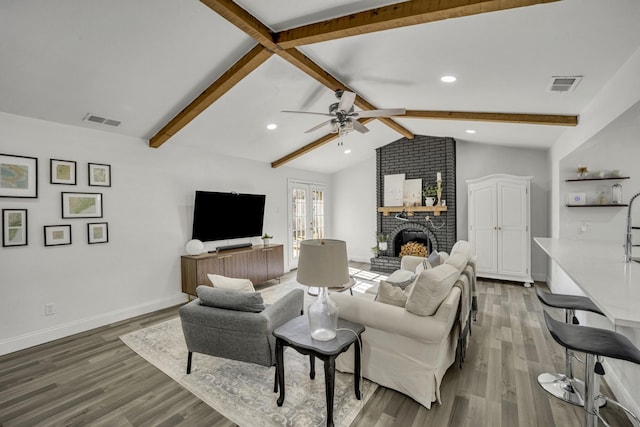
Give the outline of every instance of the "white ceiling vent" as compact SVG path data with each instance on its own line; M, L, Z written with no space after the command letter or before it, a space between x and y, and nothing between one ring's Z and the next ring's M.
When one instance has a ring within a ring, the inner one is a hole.
M579 83L582 80L583 76L553 76L549 86L549 90L553 92L566 92L573 91Z
M110 126L117 127L121 124L121 121L111 119L98 116L94 115L90 113L87 113L83 119L83 120L106 125Z

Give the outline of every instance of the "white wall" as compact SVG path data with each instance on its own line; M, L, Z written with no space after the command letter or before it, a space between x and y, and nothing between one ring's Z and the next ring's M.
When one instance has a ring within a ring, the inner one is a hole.
M466 179L475 178L494 173L508 173L516 175L530 175L534 177L532 185L532 236L548 236L548 194L550 186L547 153L542 150L512 148L503 146L458 142L456 147L457 165L457 229L458 239L467 239L467 214ZM376 218L376 197L375 193L376 173L375 157L333 175L334 210L335 214L334 222L336 237L347 241L350 257L355 260L368 262L372 255L370 248L375 245ZM532 272L535 280L544 280L546 276L546 259L540 249L533 245L532 250Z
M287 177L330 183L330 176L287 168L272 169L269 164L218 156L168 142L159 149L149 149L144 140L0 113L0 153L38 157L39 195L37 199L1 198L0 208L28 208L28 246L0 248L0 355L9 352L185 301L186 297L180 290L180 255L184 254L184 245L190 238L194 193L195 189L267 194L264 230L275 236L274 243L286 243L287 211ZM101 192L104 199L104 219L61 219L61 195L62 191ZM49 185L49 162L51 158L77 161L78 186ZM43 225L71 224L73 242L71 246L43 247ZM112 187L88 187L87 182L87 162L111 164ZM109 223L109 243L87 245L86 223L103 221ZM57 313L52 316L44 316L45 303L55 303Z
M551 149L549 157L552 183L551 202L551 237L581 238L588 244L593 241L594 250L598 250L596 240L603 239L623 242L623 234L619 231L624 221L624 214L614 208L568 208L564 206L569 188L588 188L588 184L580 182L579 187L563 182L567 177L573 175L577 164L583 162L592 169L618 169L629 174L633 179L621 181L624 188L623 200L627 200L634 193L639 191L637 171L638 148L637 148L640 94L640 49L638 49L601 91L581 115L579 126L567 130ZM639 366L624 362L611 361L607 374L607 382L619 400L636 413L640 413L640 391L637 386L640 375ZM548 283L554 292L582 294L576 284L554 263L550 262ZM617 331L628 337L635 345L640 347L640 330L618 327ZM583 324L601 327L591 316ZM578 232L578 228L585 221L589 228L585 233Z
M334 237L343 240L347 241L348 254L350 259L361 262L368 262L373 255L370 248L376 245L376 196L375 192L376 174L375 154L367 160L333 175L333 223Z
M456 146L457 162L456 190L457 194L457 233L458 239L468 240L468 208L467 185L465 180L477 178L491 174L502 173L523 176L533 176L531 187L531 237L547 237L549 233L548 217L550 184L547 154L546 150L508 147L495 145L477 144L459 141ZM544 281L546 277L547 260L541 249L532 241L531 246L532 259L531 263L532 275L534 279Z

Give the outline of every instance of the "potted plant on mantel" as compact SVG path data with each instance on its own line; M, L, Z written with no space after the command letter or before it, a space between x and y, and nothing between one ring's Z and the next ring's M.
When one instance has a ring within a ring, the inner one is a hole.
M270 239L271 239L274 237L266 233L264 233L263 237L262 235L263 244L264 246L268 246L270 243Z
M387 235L383 233L377 233L377 245L379 250L382 251L386 251L387 247L388 235Z
M434 206L435 204L437 193L437 187L435 186L427 186L425 190L423 191L423 195L425 198L425 206Z

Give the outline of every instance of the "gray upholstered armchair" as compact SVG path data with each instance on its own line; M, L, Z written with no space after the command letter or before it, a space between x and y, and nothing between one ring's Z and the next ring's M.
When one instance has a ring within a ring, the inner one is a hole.
M265 305L260 294L256 292L243 292L200 285L197 289L198 298L181 307L179 311L188 351L187 374L191 371L192 352L268 366L275 366L275 338L272 333L274 329L294 318L301 315L303 309L304 291L300 289L292 290L272 305Z

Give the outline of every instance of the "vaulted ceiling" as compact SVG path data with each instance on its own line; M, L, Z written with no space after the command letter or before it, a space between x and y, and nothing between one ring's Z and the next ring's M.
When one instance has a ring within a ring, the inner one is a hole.
M560 0L343 1L225 0L56 0L6 0L0 3L0 111L142 138L161 150L174 143L198 150L204 155L224 154L268 163L275 167L283 165L331 173L373 156L374 148L413 134L451 136L462 141L542 148L550 147L568 127L580 122L577 117L640 44L640 1ZM309 133L303 132L324 120L322 116L285 114L281 110L326 112L338 87L358 93L357 109L407 108L407 116L367 122L367 134L350 133L342 138L343 148L325 128ZM562 93L548 91L552 76L585 76L574 91ZM88 113L123 122L118 128L83 120ZM448 84L439 81L444 74L457 76L457 82ZM274 131L265 129L270 122L279 125ZM345 156L344 145L352 150Z

